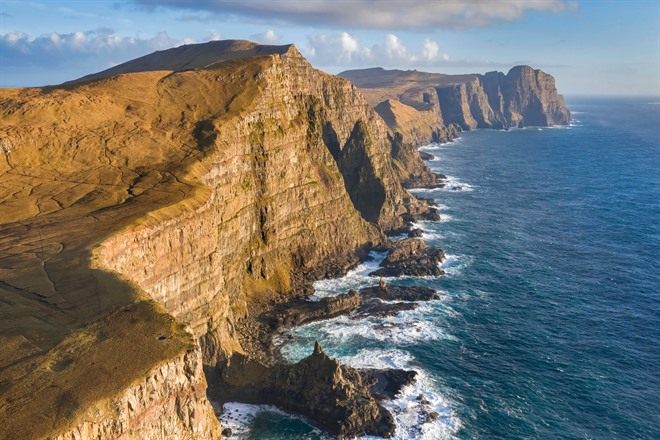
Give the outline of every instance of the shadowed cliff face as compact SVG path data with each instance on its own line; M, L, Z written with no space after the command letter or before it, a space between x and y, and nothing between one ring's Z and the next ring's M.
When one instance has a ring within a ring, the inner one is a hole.
M350 82L314 70L292 46L265 47L243 42L232 43L186 46L146 57L59 88L0 91L0 218L2 222L0 238L0 340L7 349L0 353L0 418L10 421L0 431L29 433L27 438L81 430L80 419L92 409L102 412L84 430L131 435L132 420L153 421L139 425L141 432L165 429L176 438L186 432L212 439L218 433L207 403L202 399L205 382L200 369L186 367L192 351L208 365L242 351L235 324L262 304L288 297L307 280L345 271L368 247L384 240L382 231L400 227L406 215L427 213L428 208L403 190L391 158L392 141L387 127ZM158 413L146 405L130 403L130 385L140 383L149 372L169 364L187 378L147 382L142 388L165 394L158 402L174 402L173 418L158 425L141 411ZM106 410L118 402L131 406L118 414ZM103 377L104 386L83 378ZM110 336L115 345L100 343ZM167 381L180 380L177 388Z
M483 75L448 75L409 71L388 71L381 69L369 69L344 72L340 75L354 82L363 92L392 130L400 132L404 137L404 141L419 145L427 142L448 140L457 133L450 128L456 126L466 130L477 128L504 128L530 126L564 125L570 123L570 113L566 107L562 96L557 93L554 78L540 70L535 70L528 66L518 66L511 69L506 75L500 72L490 72Z

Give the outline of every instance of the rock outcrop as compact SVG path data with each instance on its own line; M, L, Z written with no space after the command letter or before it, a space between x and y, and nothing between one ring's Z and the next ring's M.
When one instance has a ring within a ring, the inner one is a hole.
M407 238L393 243L392 248L385 259L380 264L381 268L369 274L371 276L391 277L410 276L439 276L445 273L439 266L444 260L445 256L442 250L428 246L421 240L413 238Z
M304 291L310 279L337 274L355 264L371 246L385 242L384 232L402 227L413 218L431 215L435 211L403 189L391 156L393 135L351 83L313 69L293 46L259 46L242 41L178 47L57 87L0 91L0 179L5 190L0 196L0 291L4 299L0 307L0 419L11 421L0 426L2 435L23 424L21 439L99 431L113 435L217 438L218 429L204 395L199 365L185 364L182 355L203 360L207 371L246 351L236 329L254 311ZM88 415L96 406L128 401L140 390L140 400L125 411L105 411L95 420ZM169 373L161 379L144 379L163 367L186 370L187 377ZM177 413L159 422L152 417L173 410ZM147 391L163 397L148 401Z
M300 299L288 302L268 313L263 318L268 321L271 329L275 331L279 329L292 327L319 320L329 319L340 315L349 313L362 305L362 298L358 292L352 290L350 292L331 297L323 298L317 301L308 301Z
M535 70L528 66L515 66L506 75L500 72L489 72L483 75L448 75L409 71L370 69L348 71L339 74L356 84L392 130L401 134L405 142L420 145L432 142L445 142L455 137L458 131L479 128L504 128L533 126L567 125L570 121L570 113L566 107L562 96L557 93L554 77L540 70Z
M317 342L311 355L295 364L287 364L270 367L237 354L230 360L234 367L225 369L223 375L214 386L219 387L216 395L223 395L232 400L249 403L270 403L286 410L307 416L330 433L340 438L352 438L362 435L374 435L388 438L393 435L395 427L392 416L372 395L371 389L379 384L375 371L365 374L328 357ZM394 394L414 377L414 373L397 375L405 378L405 382L401 379L399 388L393 387ZM388 385L384 383L380 391L385 393Z

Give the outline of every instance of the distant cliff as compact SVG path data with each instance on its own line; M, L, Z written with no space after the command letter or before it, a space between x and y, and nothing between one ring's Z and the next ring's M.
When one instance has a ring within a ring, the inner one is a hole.
M455 128L466 130L477 128L506 128L532 126L566 125L570 122L570 112L566 107L562 96L557 93L554 78L540 70L535 70L528 66L518 66L511 69L506 75L500 72L489 72L484 75L448 75L411 71L385 70L379 68L347 71L340 74L357 85L391 129L401 133L406 141L418 144L433 141L444 141L456 134Z
M304 293L310 280L343 272L372 246L384 243L384 233L432 210L402 188L401 170L414 169L420 174L430 173L414 150L396 156L396 137L350 82L313 69L293 46L262 46L243 41L227 41L181 47L156 53L61 86L38 89L4 89L0 91L0 171L4 190L0 195L0 317L0 438L218 438L220 429L206 398L202 363L210 372L234 353L248 353L236 326L266 304Z

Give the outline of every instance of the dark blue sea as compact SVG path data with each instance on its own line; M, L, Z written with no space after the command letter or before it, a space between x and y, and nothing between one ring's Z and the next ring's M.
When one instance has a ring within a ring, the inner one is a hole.
M419 372L419 381L387 406L397 419L397 439L660 439L660 105L657 98L576 98L567 100L574 117L570 127L517 129L508 131L480 130L464 133L452 143L422 147L436 158L428 163L434 171L448 175L449 185L441 190L417 190L415 194L436 199L441 208L442 221L420 223L426 243L443 248L448 256L444 277L389 279L389 283L423 284L439 290L441 299L395 317L355 320L345 317L295 328L279 341L282 353L293 362L311 353L314 340L318 340L329 354L353 366L413 368ZM223 419L242 438L269 439L320 439L326 436L308 422L269 407L229 404ZM385 256L374 253L373 257L345 277L316 283L317 296L324 296L375 283L365 275ZM424 394L440 417L434 422L425 424L418 394Z

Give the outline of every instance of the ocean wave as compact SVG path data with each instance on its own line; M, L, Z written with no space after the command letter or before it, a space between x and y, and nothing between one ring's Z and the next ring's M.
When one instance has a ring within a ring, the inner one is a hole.
M312 423L303 417L294 415L281 410L276 407L271 405L261 404L257 405L234 402L230 402L220 405L214 402L210 402L216 414L221 422L223 429L228 428L232 429L232 438L246 440L254 438L253 434L250 429L251 425L256 417L264 413L271 413L287 419L297 419L309 424L310 429L310 433L322 439L331 439L331 437L312 425Z
M464 182L455 177L447 175L445 181L445 187L441 190L448 191L472 191L473 189L472 185Z
M285 333L274 338L274 345L282 356L290 362L295 362L309 355L310 346L316 341L330 351L334 347L350 347L363 342L374 342L405 346L413 345L421 341L444 340L456 340L455 336L450 334L440 325L446 317L454 313L449 307L445 307L441 300L422 303L414 310L403 311L394 316L383 317L371 316L360 319L355 319L349 316L343 316L328 320L312 323L289 329Z
M387 252L377 252L373 251L369 253L370 260L362 262L355 268L342 277L316 281L313 285L315 292L311 299L333 296L340 293L344 293L351 289L359 289L377 284L377 280L373 277L367 275L379 269L381 263L387 255Z
M430 241L441 240L445 238L444 234L441 233L429 227L430 225L442 223L447 222L454 219L450 216L441 214L441 221L422 221L414 222L412 226L415 229L422 229L422 239L426 242Z
M415 383L406 387L392 401L386 401L382 404L390 411L394 418L396 426L396 431L393 438L398 440L419 439L437 439L450 438L460 426L460 421L451 410L451 405L444 396L437 392L438 385L423 369L411 367L414 357L406 351L395 349L380 350L372 349L362 349L356 354L338 358L341 362L356 368L370 368L385 369L389 368L408 369L414 369L417 373ZM429 412L435 412L439 416L434 420L427 419ZM376 437L366 436L362 439L375 439Z
M439 267L445 271L446 276L452 277L460 275L464 269L470 265L471 261L469 257L451 254L446 254L443 262Z
M412 188L408 190L413 194L419 194L425 196L435 193L442 192L454 192L461 191L468 192L473 190L473 186L470 184L462 181L455 177L451 176L447 176L442 182L446 185L441 188Z

